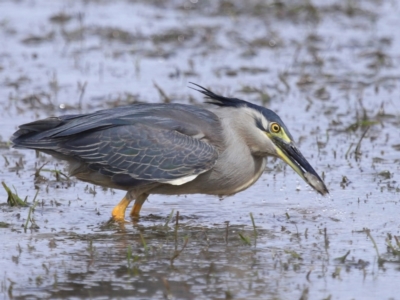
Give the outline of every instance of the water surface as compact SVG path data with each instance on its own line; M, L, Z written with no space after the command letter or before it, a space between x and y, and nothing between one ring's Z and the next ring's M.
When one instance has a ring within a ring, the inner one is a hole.
M138 1L6 1L0 2L0 151L3 158L0 179L23 199L27 196L28 207L10 207L5 190L0 191L0 294L3 298L24 299L88 298L189 299L398 299L400 276L400 246L396 241L400 236L399 136L400 118L399 94L400 10L397 1L331 1L318 4L296 0L286 4L267 1ZM10 148L8 140L19 124L54 115L86 112L137 102L172 102L200 104L204 101L200 94L187 88L191 80L224 95L238 97L269 107L278 113L291 131L303 153L319 173L323 173L330 192L328 198L317 195L283 162L269 159L266 171L254 186L234 196L223 199L205 195L175 196L152 195L143 207L141 222L123 227L107 224L112 209L124 195L122 191L106 190L65 177L66 165L47 156ZM254 232L250 212L257 228ZM34 173L45 164L37 177Z

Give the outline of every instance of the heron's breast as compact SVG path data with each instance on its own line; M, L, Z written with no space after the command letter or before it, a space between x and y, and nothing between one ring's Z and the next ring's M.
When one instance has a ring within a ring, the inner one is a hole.
M264 171L266 162L264 158L255 158L248 160L245 165L241 162L235 162L231 161L229 166L226 163L218 164L211 170L199 176L194 180L181 187L191 190L195 193L199 193L223 196L227 196L235 194L248 188L256 182Z
M242 191L248 188L252 185L259 179L265 168L266 162L264 158L255 158L252 165L251 162L249 165L243 168L237 170L236 174L228 177L225 182L220 182L218 190L219 190L217 194L222 196L225 195L232 195Z
M261 158L255 160L244 167L232 169L228 172L226 168L220 169L218 165L217 165L211 170L200 175L193 180L184 184L180 185L163 184L151 189L150 194L165 194L169 195L190 194L205 194L223 196L227 196L235 194L248 188L258 180L265 168L265 159Z

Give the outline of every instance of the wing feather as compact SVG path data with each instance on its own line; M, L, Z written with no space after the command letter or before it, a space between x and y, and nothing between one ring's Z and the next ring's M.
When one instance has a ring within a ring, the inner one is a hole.
M96 132L92 132L77 136L64 142L61 147L65 154L72 155L87 163L90 168L101 173L114 174L124 174L138 180L178 184L180 178L183 184L187 180L193 180L197 175L207 171L213 167L218 157L218 151L214 146L192 137L173 131L139 124L135 126L123 126L115 127ZM92 147L88 146L87 141L92 141ZM119 180L117 175L114 180Z
M12 140L14 147L36 149L68 161L74 162L74 168L70 169L75 176L87 166L93 171L110 177L116 184L128 186L151 182L182 184L193 179L198 175L212 168L218 159L218 152L223 150L222 128L219 119L213 112L193 106L181 104L134 104L134 105L99 111L90 114L72 115L48 118L21 125L18 131L14 133ZM76 162L82 162L82 166L77 165Z

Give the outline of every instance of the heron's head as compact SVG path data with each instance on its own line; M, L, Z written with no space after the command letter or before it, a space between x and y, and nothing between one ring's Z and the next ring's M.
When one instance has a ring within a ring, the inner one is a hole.
M288 129L279 116L274 112L266 108L235 98L228 98L217 95L210 91L196 84L195 85L201 88L200 92L212 99L208 102L223 107L234 107L244 111L251 116L254 121L245 125L249 132L258 137L249 141L255 145L248 145L257 148L261 155L268 156L273 156L281 158L287 164L316 191L323 195L327 194L328 190L323 181L299 150L294 141Z

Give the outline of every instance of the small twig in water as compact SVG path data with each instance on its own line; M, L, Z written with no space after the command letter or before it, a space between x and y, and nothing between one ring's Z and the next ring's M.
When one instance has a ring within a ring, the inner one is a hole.
M346 150L345 159L349 158L348 157L349 152L350 153L352 146L353 148L353 143L351 143L347 151Z
M148 247L146 242L142 234L143 233L139 233L143 246L146 253L146 255L148 251Z
M162 98L164 103L170 103L171 101L170 99L166 94L161 88L161 87L158 86L156 82L153 82L154 87L156 88Z
M179 218L179 211L177 211L176 216L176 223L174 232L175 240L175 251L177 251L178 238L178 234Z
M173 208L165 224L164 223L164 227L168 227L168 225L172 218L174 211L174 210Z
M167 299L172 299L172 296L170 286L166 278L164 277L163 276L162 280L167 292L167 295L165 295Z
M179 223L179 211L177 211L176 216L176 229L178 227Z
M185 237L184 241L184 245L183 245L181 250L179 251L175 251L174 255L171 257L170 262L171 266L172 266L175 259L180 255L187 245L189 237Z
M239 236L242 241L247 245L251 246L251 243L249 238L241 233L239 233Z
M328 229L324 228L324 237L325 247L326 249L329 248L329 240L327 234L327 230Z
M339 260L341 263L345 263L347 257L350 253L352 251L348 250L346 254L344 256L336 258L335 260Z
M252 213L250 213L250 217L252 222L254 234L255 238L259 237L258 236L255 223L254 218Z
M78 83L78 89L80 92L78 104L80 106L78 107L80 111L82 108L82 104L83 96L84 96L87 85L87 81L86 81L83 83L82 84L79 80Z
M372 242L376 251L378 258L378 265L381 266L382 266L385 261L386 260L382 259L379 253L379 251L377 245L370 232L370 229L366 228L364 228L364 232L365 232Z
M367 132L369 131L370 127L369 125L363 133L358 143L357 144L356 148L354 152L355 153L355 157L356 161L358 161L359 157L361 154L360 147L361 149L361 143Z
M229 221L226 221L226 225L225 240L227 245L228 245L229 231Z
M48 162L45 162L42 166L37 169L34 174L34 178L36 181L39 177L40 179L40 173L43 168Z
M33 204L30 208L28 214L28 216L26 222L24 226L24 231L26 232L28 224L29 224L29 221L33 222L32 223L32 225L34 225L34 221L31 219L31 215L33 212L38 203L39 202L35 201L39 191L38 189L33 200Z
M310 282L310 275L312 271L312 269L310 269L306 276L307 281Z
M395 239L398 247L400 247L400 241L398 237L396 236L394 236Z

